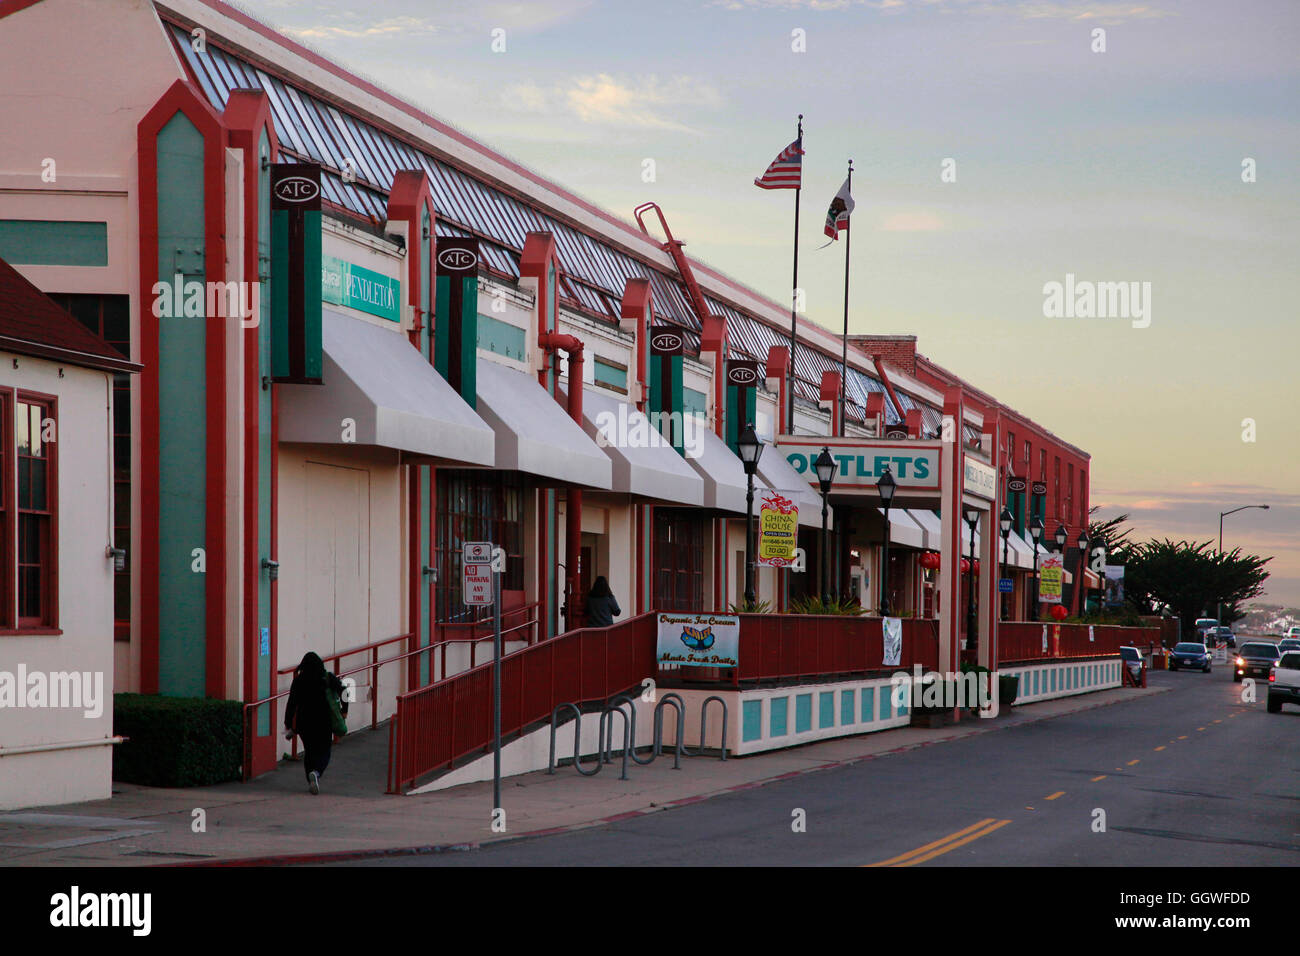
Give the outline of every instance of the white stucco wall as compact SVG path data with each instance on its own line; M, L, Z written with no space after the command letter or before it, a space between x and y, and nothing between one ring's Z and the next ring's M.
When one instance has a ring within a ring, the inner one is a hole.
M111 788L112 701L114 660L112 563L104 555L112 534L111 467L111 379L110 375L0 351L0 389L24 389L57 396L56 451L57 459L58 635L0 635L0 671L17 679L20 667L28 674L75 671L90 675L90 695L76 707L5 707L0 710L0 809L108 798ZM13 748L104 741L96 746L38 753L5 754ZM12 466L14 456L7 451L6 466Z

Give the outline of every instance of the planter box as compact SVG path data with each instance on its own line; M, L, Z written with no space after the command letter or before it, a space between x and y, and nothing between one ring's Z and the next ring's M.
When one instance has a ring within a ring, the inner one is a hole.
M910 726L932 729L953 725L955 721L951 710L947 709L938 712L924 711L912 711Z

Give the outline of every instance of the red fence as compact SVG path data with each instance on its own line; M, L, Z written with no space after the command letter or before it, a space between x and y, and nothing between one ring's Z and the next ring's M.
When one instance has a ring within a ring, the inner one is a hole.
M639 685L654 673L656 633L655 615L644 614L608 628L578 629L502 657L502 735L506 736L549 718L557 704L601 700ZM422 775L452 766L455 761L490 747L493 730L491 661L438 682L397 697L397 710L390 725L388 791L397 794Z
M1160 632L1159 628L1126 627L1107 625L1063 624L1024 622L1004 622L999 624L998 633L999 663L1019 662L1047 659L1116 655L1120 646L1129 645L1146 649L1149 644L1160 644ZM1047 634L1046 652L1043 648L1044 626ZM1091 626L1093 640L1088 639Z
M880 618L753 614L741 616L738 680L743 681L791 678L808 678L844 674L860 674L878 671L910 670L917 662L927 669L938 667L938 622L933 620L904 618L901 655L899 665L884 666L882 624Z

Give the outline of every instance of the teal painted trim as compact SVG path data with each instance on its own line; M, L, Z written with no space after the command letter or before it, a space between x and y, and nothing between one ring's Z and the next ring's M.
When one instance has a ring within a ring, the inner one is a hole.
M888 693L883 692L883 687L879 697L879 706L878 715L880 720L888 720L892 715L892 702Z
M478 314L477 347L522 362L526 361L526 335L525 330L488 315Z
M682 414L693 414L703 417L707 416L707 398L706 393L689 388L683 387L681 392L682 398Z
M819 693L819 716L818 725L820 730L829 727L834 727L835 723L834 716L834 691L825 691Z
M1057 671L1054 667L1050 673L1050 691L1055 692L1057 688Z
M434 349L433 360L436 371L446 380L450 381L450 334L448 326L450 322L448 310L445 304L449 301L451 277L443 275L436 278L436 300L438 304L434 330Z
M742 742L750 742L760 740L762 736L762 700L750 700L742 703Z
M192 570L193 550L206 546L206 321L182 316L159 318L159 442L159 693L172 696L203 697L206 691L206 575ZM158 273L161 279L181 272L186 280L206 281L203 267L205 198L203 168L204 138L186 116L178 112L158 134Z
M108 267L107 222L0 219L0 257L14 265L49 265L95 267Z
M906 694L903 694L901 703L896 704L895 716L901 717L906 716L909 712L909 708Z
M789 701L788 697L770 698L769 707L769 737L776 737L785 736L788 731L788 709Z
M796 694L795 733L801 733L806 732L812 729L812 693Z
M849 725L855 723L856 707L856 691L851 689L841 691L841 712L840 721L841 725Z
M420 349L426 359L430 358L430 330L433 320L432 309L432 290L430 268L434 230L429 206L426 202L422 207L420 254L420 298L418 306L422 314L421 318Z
M874 719L874 711L875 687L862 688L861 703L861 720L864 722L872 722Z
M478 336L478 283L476 275L461 278L462 283L461 374L461 390L463 399L472 409L477 410L477 358Z
M627 370L618 367L604 361L597 357L594 362L594 378L597 383L613 387L626 392L627 388L628 376Z
M304 376L309 379L320 380L323 374L322 289L318 282L312 281L311 276L320 276L322 264L322 213L317 210L304 212L304 242L303 259L304 281Z
M272 459L274 448L272 429L272 402L270 389L259 389L256 413L258 417L258 560L259 566L257 622L259 630L259 653L256 700L268 697L273 683L271 654L260 654L262 629L272 629L271 606L271 584L268 574L260 568L260 559L272 557ZM257 331L260 374L268 374L272 361L272 339L271 296L267 294L266 284L270 277L271 231L270 196L271 169L268 165L260 170L258 178L258 279L262 286L260 297L260 323ZM262 736L277 732L271 725L271 707L259 707L257 733ZM259 157L270 158L269 138L263 129L258 151Z

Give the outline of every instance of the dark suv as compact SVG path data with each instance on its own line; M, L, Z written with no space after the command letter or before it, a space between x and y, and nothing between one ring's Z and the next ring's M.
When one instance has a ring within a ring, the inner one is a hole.
M1249 642L1241 645L1234 660L1234 681L1240 682L1243 677L1261 677L1267 679L1274 665L1281 655L1276 644L1264 642Z

